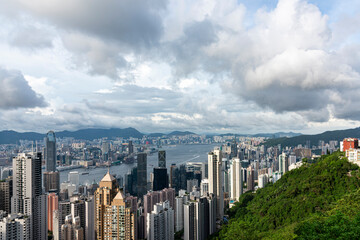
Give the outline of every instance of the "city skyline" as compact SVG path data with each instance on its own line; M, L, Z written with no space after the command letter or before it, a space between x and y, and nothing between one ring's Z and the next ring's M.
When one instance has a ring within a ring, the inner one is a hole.
M109 1L105 4L95 1L76 0L65 4L60 0L50 1L38 0L29 2L21 0L11 1L0 0L1 5L0 62L0 130L32 131L63 130L74 130L86 128L134 127L145 132L169 132L173 130L186 130L202 133L220 133L233 132L248 133L290 131L305 133L319 133L327 130L344 129L360 125L360 113L352 107L357 100L360 76L359 55L359 22L360 2L352 0L340 1L300 0L258 1L198 1L152 0L145 3L141 1Z

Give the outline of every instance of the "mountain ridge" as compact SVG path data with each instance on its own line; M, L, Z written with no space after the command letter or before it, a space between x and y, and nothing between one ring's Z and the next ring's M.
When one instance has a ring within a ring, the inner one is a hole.
M345 138L349 137L356 138L360 138L360 127L355 128L342 130L340 130L326 131L322 133L313 135L302 135L289 138L284 137L282 138L271 139L267 140L264 144L266 146L274 146L280 144L283 146L290 146L294 147L300 144L305 145L307 141L310 141L310 146L316 145L318 144L320 140L322 140L326 142L328 142L332 140L341 141Z

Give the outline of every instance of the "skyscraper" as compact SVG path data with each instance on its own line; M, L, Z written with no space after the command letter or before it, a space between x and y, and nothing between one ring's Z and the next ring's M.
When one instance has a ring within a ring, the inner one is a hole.
M177 189L177 184L178 184L177 182L179 181L177 181L175 173L176 169L176 164L171 164L170 169L169 183L169 187L176 189Z
M46 136L44 142L45 140L45 156L46 172L55 172L56 170L56 137L54 132L53 131L49 131Z
M128 153L131 154L134 152L133 144L134 143L130 140L128 144Z
M94 198L92 197L90 197L85 200L85 230L84 228L85 234L85 239L88 240L94 240L95 238L95 222L94 202Z
M96 239L100 240L105 239L121 239L128 240L137 239L137 229L136 213L132 212L132 208L129 203L127 203L123 190L119 190L115 178L108 172L100 182L99 187L95 193L95 217L96 221L95 225L96 233Z
M152 212L147 214L147 239L150 240L173 240L174 238L174 211L170 206L168 201L164 201L166 202L156 204L153 211Z
M61 238L61 227L64 223L65 224L65 217L71 214L71 208L70 201L63 201L58 203L58 210L55 210L53 214L53 232L54 240L60 240Z
M84 230L80 225L80 218L78 217L73 217L72 215L68 215L65 219L65 223L61 226L61 239L64 240L82 240L84 239L83 234L84 236Z
M255 187L254 178L254 170L251 165L247 169L247 191L254 191Z
M60 176L58 171L54 172L44 172L43 174L43 178L44 188L45 192L52 192L59 193L60 191Z
M230 167L230 192L231 200L238 201L240 197L240 196L243 192L243 180L242 175L241 162L239 158L233 158Z
M41 164L42 160L41 153L20 153L15 157L13 159L13 191L14 193L12 199L12 213L16 214L19 213L24 214L30 217L31 224L31 233L32 239L46 239L47 237L47 203L47 199L46 195L42 195L41 172Z
M176 211L175 218L175 231L177 232L183 230L184 226L184 209L183 204L185 203L184 198L184 197L177 196L175 199L175 206Z
M223 219L224 211L224 202L223 185L222 158L222 154L220 149L215 149L214 151L209 153L208 156L208 166L209 188L209 193L215 195L217 200L216 202L217 210L217 214L216 214L218 219L221 220Z
M167 169L162 167L157 167L159 168L154 168L154 178L153 187L153 191L158 191L168 187L168 182Z
M212 194L205 197L198 198L195 200L191 201L184 204L184 240L203 240L207 239L210 235L214 233L216 229L216 208L215 199Z
M160 150L162 151L158 151L158 167L162 168L166 168L166 151L164 150Z
M137 194L138 198L142 198L147 192L147 154L145 153L139 153L137 156Z
M196 240L196 222L195 215L196 217L195 208L195 203L193 202L189 202L185 204L184 205L184 240Z
M6 211L7 215L11 213L11 198L13 194L12 177L8 177L8 178L2 181L0 181L0 210Z
M48 201L48 207L47 211L48 221L48 230L52 232L53 232L53 215L55 210L58 210L58 197L55 193L51 193L47 195Z
M279 155L279 171L281 174L281 175L285 174L288 170L288 164L289 166L287 158L286 153L281 153L283 154Z
M29 218L23 214L11 214L4 218L1 218L0 223L0 239L9 240L15 239L28 240L32 239L30 228L31 228L30 218Z

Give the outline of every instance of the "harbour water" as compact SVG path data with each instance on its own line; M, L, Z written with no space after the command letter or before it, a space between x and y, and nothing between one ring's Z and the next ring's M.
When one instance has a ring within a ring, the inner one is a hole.
M178 166L187 162L207 162L207 155L216 145L212 144L208 145L193 145L187 145L165 146L160 150L166 150L166 160L167 168L169 169L171 165L175 163ZM60 172L60 182L65 182L68 178L68 173L71 171L76 171L80 173L79 180L79 184L89 184L95 181L98 183L108 170L108 168L100 168L88 169L80 168L78 169L64 171ZM136 163L132 164L124 164L110 167L110 173L119 176L123 176L136 166ZM148 180L150 174L153 170L153 168L158 166L158 156L157 152L147 156L147 164ZM86 173L84 175L81 173Z

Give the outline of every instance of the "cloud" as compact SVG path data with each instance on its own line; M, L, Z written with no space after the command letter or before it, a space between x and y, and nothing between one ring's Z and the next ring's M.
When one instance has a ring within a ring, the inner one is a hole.
M16 30L11 33L10 32L9 43L13 46L15 46L24 49L34 50L39 49L46 48L50 48L53 46L52 41L52 37L50 33L44 29L39 28L34 26L26 26L22 27L18 26Z
M350 15L332 14L338 7L328 8L325 15L316 5L304 0L280 0L265 6L264 2L242 1L192 0L109 1L105 4L96 0L54 1L37 0L31 1L19 0L10 2L1 0L5 5L12 5L10 13L17 12L19 23L25 18L30 20L29 25L39 30L53 29L55 34L46 39L46 32L39 32L39 36L30 36L33 31L16 30L17 23L13 23L13 28L4 32L13 32L6 42L24 49L53 47L45 55L29 56L29 61L40 59L45 62L53 54L61 59L58 71L47 71L58 76L44 76L41 71L34 73L30 67L26 68L26 74L54 79L59 86L80 86L81 90L73 89L69 91L55 87L59 99L49 115L44 116L44 112L34 108L29 114L35 119L55 123L72 129L84 126L126 127L132 125L149 132L155 129L187 128L196 131L230 131L234 129L244 132L271 129L300 129L312 126L323 127L338 122L344 125L345 119L349 124L360 119L360 112L356 110L357 94L360 89L360 81L358 7ZM7 19L16 20L13 14L5 14ZM82 84L70 84L72 80ZM29 35L29 41L22 41ZM15 69L25 69L14 65ZM11 119L17 118L15 112ZM72 64L69 69L69 58Z
M24 108L45 107L47 104L42 96L33 91L33 90L25 79L21 72L12 70L8 70L0 67L0 109L9 109Z
M94 36L104 37L114 41L121 42L135 48L156 44L160 37L162 32L162 27L159 12L166 7L166 1L162 0L151 0L147 1L135 0L124 0L120 1L114 0L110 0L105 3L94 0L79 0L66 2L59 0L52 1L40 0L36 0L29 2L25 0L18 0L19 7L21 7L32 14L70 31L79 31Z
M64 47L73 54L72 59L79 69L84 69L89 73L93 75L101 75L106 76L114 80L119 80L119 70L128 67L128 63L123 56L135 53L137 57L141 58L149 49L159 47L159 42L163 33L163 27L160 13L166 10L167 0L151 0L147 1L137 0L110 0L105 3L94 0L80 0L65 2L58 0L53 1L37 0L30 2L22 0L18 0L11 3L3 2L4 8L14 14L3 14L9 18L17 19L19 26L26 19L43 23L56 28ZM10 40L11 44L19 47L28 48L51 47L51 39L39 29L33 27L30 29L24 29L20 31L15 30L13 36Z
M241 17L237 19L238 25L231 21L233 15L231 11L225 11L219 5L213 4L208 16L204 17L206 24L198 25L193 34L186 34L186 26L183 36L177 40L185 47L176 47L174 53L175 58L174 65L177 73L182 73L187 76L200 71L205 71L214 75L214 79L221 83L223 93L230 92L243 101L254 102L264 110L271 110L279 114L290 112L294 112L303 116L309 121L327 121L332 117L347 117L354 114L344 114L334 96L339 96L347 103L353 102L356 98L350 98L350 89L360 90L360 75L357 69L356 53L350 53L351 49L357 49L357 46L342 49L336 48L333 44L339 31L332 32L328 21L329 17L321 13L319 9L314 5L302 0L279 0L277 6L271 10L264 8L258 10L254 16L253 24L249 28L244 27L244 21ZM210 41L200 41L192 49L190 44L182 44L188 42L180 40L189 38L196 42L197 36L211 36ZM241 16L242 5L233 5L237 12ZM212 35L208 35L206 29L213 29Z

